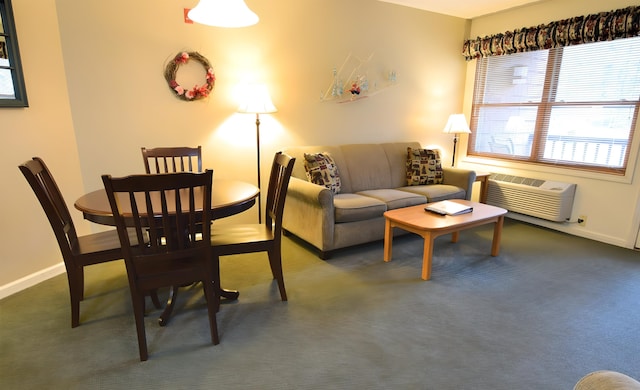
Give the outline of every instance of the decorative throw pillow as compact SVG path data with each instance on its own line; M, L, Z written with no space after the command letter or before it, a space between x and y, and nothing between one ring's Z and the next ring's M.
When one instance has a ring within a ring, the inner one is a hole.
M414 149L408 148L408 153L406 167L407 185L415 185L438 184L443 183L443 173L439 151L430 149Z
M326 153L304 154L304 166L307 178L309 182L327 187L335 194L339 193L341 188L341 183L338 168L329 154L325 152Z

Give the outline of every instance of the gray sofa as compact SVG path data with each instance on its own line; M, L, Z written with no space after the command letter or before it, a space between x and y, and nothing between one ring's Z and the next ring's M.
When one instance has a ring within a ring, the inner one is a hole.
M355 144L328 146L304 146L287 148L283 151L297 159L289 185L283 220L284 234L293 234L318 249L320 258L327 259L333 250L383 239L384 235L384 212L388 210L447 199L470 199L476 172L454 168L442 167L443 184L407 185L407 148L418 149L423 147L417 142L400 142L376 144ZM338 168L341 185L339 193L335 194L327 187L311 183L306 178L304 153L326 153L331 156ZM395 234L403 234L397 228Z

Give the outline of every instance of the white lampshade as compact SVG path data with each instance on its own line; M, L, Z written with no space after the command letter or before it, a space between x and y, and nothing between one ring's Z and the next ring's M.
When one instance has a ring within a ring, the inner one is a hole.
M245 113L272 113L277 111L277 109L272 102L268 91L266 85L262 84L252 84L247 86L242 92L241 102L238 108L238 112Z
M258 23L259 18L254 12L249 9L243 0L199 0L199 3L187 13L188 18L197 23L211 26L232 28L249 26Z
M444 133L452 133L456 134L461 133L471 133L464 114L451 114L444 129Z

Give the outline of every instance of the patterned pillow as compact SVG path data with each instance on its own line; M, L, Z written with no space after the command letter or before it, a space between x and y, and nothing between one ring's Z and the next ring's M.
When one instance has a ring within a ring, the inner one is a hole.
M411 186L414 185L439 184L443 183L443 173L440 156L438 150L424 149L415 149L407 148L408 152L406 167L407 185Z
M341 183L338 168L329 154L325 152L326 153L304 154L304 166L307 178L309 182L327 187L335 194L339 193L341 188Z

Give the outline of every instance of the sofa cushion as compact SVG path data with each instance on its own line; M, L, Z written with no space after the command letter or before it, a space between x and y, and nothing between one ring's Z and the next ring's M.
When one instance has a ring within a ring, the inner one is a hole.
M340 169L349 172L351 181L351 193L367 190L385 188L394 188L391 178L391 173L389 163L384 148L379 144L349 144L341 146L342 155L344 156L345 165L340 165Z
M427 199L424 195L392 189L381 189L377 190L359 191L357 194L374 198L384 202L387 206L387 210L389 210L422 204L426 203Z
M370 197L357 194L347 193L343 194L338 194L334 196L335 223L340 223L366 220L374 218L381 217L387 209L387 207L385 203L377 199Z
M309 182L327 187L335 194L339 193L341 189L341 182L339 172L337 166L329 154L325 152L326 153L314 153L312 154L304 153L304 165L307 178Z
M394 143L387 143L381 144L385 152L389 165L391 173L391 178L390 185L383 187L378 188L392 188L390 189L401 187L407 185L406 172L407 152L407 148L418 149L423 147L417 142L396 142Z
M441 184L443 181L443 171L439 151L432 149L417 149L407 148L407 162L406 167L407 185L411 186L414 185Z
M451 185L440 184L438 185L409 186L398 188L398 190L405 191L425 196L429 202L439 201L449 199L465 199L466 191L462 188Z

